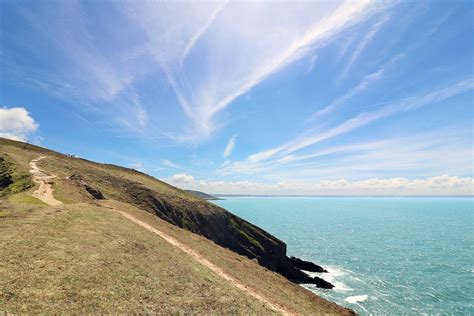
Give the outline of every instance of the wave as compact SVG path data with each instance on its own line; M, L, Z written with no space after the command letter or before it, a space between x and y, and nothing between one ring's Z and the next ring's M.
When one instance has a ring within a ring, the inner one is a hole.
M355 304L359 302L362 302L368 299L368 295L359 295L355 296L350 296L346 298L345 297L345 301L349 302L350 303Z
M341 281L340 279L350 274L353 274L353 272L349 270L333 266L328 266L324 265L324 267L329 273L316 273L306 272L312 277L316 276L320 277L334 285L333 290L339 292L353 291L353 289Z

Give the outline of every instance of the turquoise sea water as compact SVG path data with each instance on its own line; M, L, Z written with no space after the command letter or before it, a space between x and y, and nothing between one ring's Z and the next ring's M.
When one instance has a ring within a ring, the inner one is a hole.
M215 203L266 230L287 243L288 253L323 265L331 273L319 275L336 285L335 290L323 290L307 286L319 295L353 309L360 314L474 314L474 199L470 198L332 198L302 197L229 197Z

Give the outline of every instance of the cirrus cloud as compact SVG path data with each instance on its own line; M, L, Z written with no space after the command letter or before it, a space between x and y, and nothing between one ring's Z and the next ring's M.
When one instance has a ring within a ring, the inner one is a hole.
M224 158L228 158L232 153L234 149L237 135L233 135L229 140L225 149L223 155Z

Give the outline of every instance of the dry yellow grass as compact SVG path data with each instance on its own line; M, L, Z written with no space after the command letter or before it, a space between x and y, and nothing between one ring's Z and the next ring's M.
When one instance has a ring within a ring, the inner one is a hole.
M273 312L258 301L242 293L204 267L193 262L183 253L156 236L110 210L85 204L50 207L12 204L2 206L9 211L9 215L0 220L0 230L2 234L0 245L0 310L15 313L52 313L56 312L77 313L207 313L226 314L241 313L269 314Z
M221 247L201 236L189 232L185 230L170 224L150 214L131 205L114 201L106 201L105 203L127 212L139 219L175 238L181 242L189 246L213 263L222 268L225 272L256 290L276 304L282 306L291 313L301 315L328 314L344 314L351 315L353 312L321 298L304 288L289 281L280 275L265 268L257 264L255 261L239 255L227 249Z

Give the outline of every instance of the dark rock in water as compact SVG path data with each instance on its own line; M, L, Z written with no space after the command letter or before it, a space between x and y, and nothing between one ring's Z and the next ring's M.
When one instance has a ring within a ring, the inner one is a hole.
M330 289L334 288L334 285L318 277L312 277L307 274L294 266L291 262L290 258L286 257L287 258L286 263L279 266L277 272L281 273L291 281L296 283L303 284L315 284L318 288Z
M334 288L334 285L318 277L314 277L313 279L314 283L317 287L326 289L330 289Z
M290 257L289 259L291 264L295 267L301 270L309 271L310 272L327 273L328 271L322 267L311 262L307 261L294 257Z

